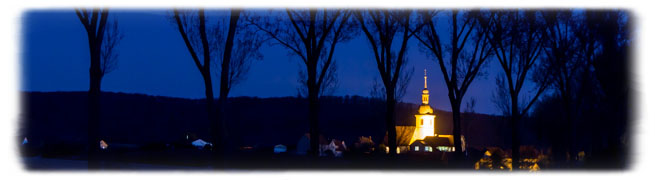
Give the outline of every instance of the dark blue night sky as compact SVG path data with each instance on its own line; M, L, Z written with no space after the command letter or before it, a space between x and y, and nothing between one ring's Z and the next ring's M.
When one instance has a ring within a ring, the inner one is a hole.
M134 93L187 98L202 98L204 94L202 78L191 58L179 33L169 19L165 10L149 11L110 11L110 17L118 20L120 31L125 35L119 46L118 68L104 77L102 83L102 91ZM22 91L88 91L88 77L89 59L88 44L85 31L72 9L59 11L33 11L23 14L21 65L22 69ZM245 80L234 88L230 93L230 97L245 96L270 97L296 96L300 85L298 71L303 67L297 57L289 55L288 51L280 46L266 44L262 49L263 59L254 62ZM369 96L375 80L380 81L371 50L362 34L350 41L339 45L335 55L338 78L338 84L332 95L340 96L349 95ZM408 68L414 68L414 73L402 102L420 103L420 92L423 86L423 69L428 68L428 87L431 91L430 104L437 109L450 110L446 87L436 62L428 58L419 48L417 40L411 40L409 44L408 58L410 62ZM498 114L499 112L492 102L491 95L496 86L494 78L499 70L496 59L488 59L487 76L477 79L471 86L462 107L471 98L477 99L475 111L481 113ZM218 78L214 77L214 87L218 90Z

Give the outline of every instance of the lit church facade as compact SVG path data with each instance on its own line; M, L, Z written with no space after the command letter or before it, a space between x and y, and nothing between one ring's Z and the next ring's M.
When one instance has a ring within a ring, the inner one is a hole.
M453 136L446 134L438 134L435 130L436 124L436 115L429 104L429 91L427 87L427 72L424 70L424 87L422 91L422 102L415 117L415 127L407 126L397 126L396 129L402 131L413 130L412 136L408 141L404 141L405 144L399 144L398 152L432 152L437 151L450 152L454 151L453 140ZM400 139L406 139L409 137L397 137ZM398 133L401 136L405 133ZM405 136L410 134L406 133Z
M413 136L410 141L410 144L417 140L422 140L428 136L436 136L435 129L435 120L436 116L433 110L429 104L429 91L427 88L427 74L425 70L424 79L424 88L422 91L422 103L419 107L418 114L415 115L416 121L416 127Z

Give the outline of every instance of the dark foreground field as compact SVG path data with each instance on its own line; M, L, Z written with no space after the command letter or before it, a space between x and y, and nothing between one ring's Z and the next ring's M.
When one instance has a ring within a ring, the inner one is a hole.
M196 149L174 149L176 150L127 152L103 152L101 159L102 169L107 170L226 170L351 170L373 170L377 169L398 170L424 170L453 169L458 168L472 170L474 164L456 166L448 165L448 161L440 160L442 154L436 153L428 155L424 154L402 154L392 159L380 154L373 154L347 155L343 157L327 157L311 158L307 156L296 155L291 153L282 153L278 154L259 152L238 152L226 154L225 160L216 163L212 163L210 152ZM30 156L23 156L23 162L27 170L87 170L87 161L83 154L78 156L56 157Z

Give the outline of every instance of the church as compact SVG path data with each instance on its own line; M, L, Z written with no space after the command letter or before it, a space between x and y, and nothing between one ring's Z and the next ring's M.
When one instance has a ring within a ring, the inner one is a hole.
M436 120L437 117L429 103L429 91L427 87L427 71L424 69L424 87L422 91L422 102L418 109L418 111L415 115L415 126L396 126L398 147L397 151L398 153L411 152L434 152L438 151L445 152L453 152L455 148L454 149L453 135L444 134L447 132L436 132L435 130L437 125Z

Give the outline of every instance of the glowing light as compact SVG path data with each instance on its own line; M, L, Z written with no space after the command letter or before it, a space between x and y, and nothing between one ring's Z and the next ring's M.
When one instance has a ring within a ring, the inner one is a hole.
M540 170L540 168L536 162L534 165L533 163L533 165L529 167L529 172L535 172Z
M102 140L99 142L100 148L104 150L108 148L108 144L103 140Z
M429 104L429 92L427 88L427 72L425 68L424 70L424 88L422 92L422 103L425 105Z
M414 136L412 139L418 140L422 140L423 139L427 136L434 136L435 134L434 125L435 115L429 115L417 114L419 115L415 115L416 119L416 127L415 131L416 131Z
M582 161L584 160L585 156L585 152L584 151L580 151L579 153L578 151L577 160Z
M503 162L503 165L504 163L505 167L509 167L507 168L511 171L513 170L512 163L512 159L510 158L505 158ZM503 169L503 167L500 168Z
M444 152L454 152L455 150L455 148L454 147L444 146L437 146L437 150Z
M28 143L28 141L27 137L25 137L22 143L24 145Z
M425 104L423 106L422 104L419 108L419 114L433 114L434 111L433 110L429 105Z
M487 169L492 170L497 169L504 170L506 169L511 171L513 170L512 165L512 159L510 158L503 158L500 163L500 166L494 165L491 158L487 156L485 156L476 162L473 168L477 170L482 169ZM540 170L538 163L540 161L539 159L535 159L525 158L526 159L521 159L520 162L519 169L525 170L529 170L529 172L535 172ZM485 154L487 154L486 151Z

